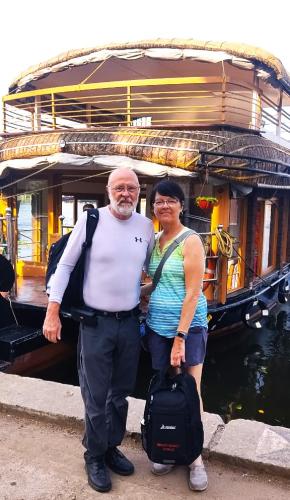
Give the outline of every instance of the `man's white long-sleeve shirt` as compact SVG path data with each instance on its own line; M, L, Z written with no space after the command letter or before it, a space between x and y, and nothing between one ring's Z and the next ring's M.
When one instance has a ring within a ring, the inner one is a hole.
M131 310L139 303L141 273L144 266L148 260L154 244L154 232L151 220L133 211L129 219L123 220L116 218L111 212L108 206L99 209L99 221L93 237L91 249L87 250L83 294L85 304L93 308L113 312ZM87 212L84 212L78 220L74 228L52 279L49 301L61 303L62 298L68 283L70 275L81 253L82 244L85 240Z

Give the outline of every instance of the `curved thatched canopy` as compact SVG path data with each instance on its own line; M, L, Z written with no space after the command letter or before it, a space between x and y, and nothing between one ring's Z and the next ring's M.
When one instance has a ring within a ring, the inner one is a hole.
M251 186L263 187L290 188L290 153L288 149L256 134L250 133L242 133L226 130L213 130L175 131L151 129L133 129L129 127L107 127L93 131L60 131L28 135L12 138L0 143L0 161L4 162L15 159L26 159L55 154L60 152L80 157L115 156L125 156L147 164L149 173L151 164L162 165L174 169L186 170L197 173L207 171L208 175L221 178Z
M273 78L290 94L290 77L280 60L268 52L260 48L244 44L233 43L222 41L200 41L192 39L159 39L134 42L112 44L73 50L66 52L32 67L23 72L11 83L10 90L12 92L18 91L28 85L31 81L40 79L51 73L56 73L60 71L85 64L92 60L97 61L105 60L109 57L116 56L118 50L121 57L126 58L126 53L129 53L128 58L139 58L146 54L150 58L150 50L162 49L186 51L187 50L211 53L221 53L234 56L245 63L249 62L255 67L268 70ZM203 60L202 53L200 53L201 60Z

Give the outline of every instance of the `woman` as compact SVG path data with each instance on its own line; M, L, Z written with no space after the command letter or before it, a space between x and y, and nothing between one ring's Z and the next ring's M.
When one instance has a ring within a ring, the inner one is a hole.
M202 242L198 234L192 234L180 243L165 263L160 279L156 288L153 292L150 284L144 285L141 295L151 294L147 318L147 340L152 359L152 366L154 370L159 370L167 366L178 367L183 363L187 372L195 378L199 396L203 364L205 356L207 339L207 303L202 291L202 285L205 263L205 256ZM154 249L151 256L149 267L149 274L152 278L165 251L175 238L188 230L180 221L184 203L184 193L177 183L170 181L161 181L153 189L150 201L155 215L163 229L157 236ZM189 486L192 490L201 491L207 488L207 476L201 456L189 466ZM173 466L153 463L152 472L157 475L162 475L171 471Z

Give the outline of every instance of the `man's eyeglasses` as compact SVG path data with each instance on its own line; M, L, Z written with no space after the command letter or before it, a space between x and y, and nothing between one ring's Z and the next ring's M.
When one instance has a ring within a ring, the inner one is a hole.
M126 186L124 185L119 185L121 186L117 186L113 187L109 186L112 190L118 193L122 193L122 192L126 191L131 194L135 193L139 190L140 186L134 186L130 185Z
M166 205L170 207L174 207L178 202L178 200L174 199L169 199L171 200L167 200L161 201L162 200L156 201L154 202L154 206L158 208L160 208Z

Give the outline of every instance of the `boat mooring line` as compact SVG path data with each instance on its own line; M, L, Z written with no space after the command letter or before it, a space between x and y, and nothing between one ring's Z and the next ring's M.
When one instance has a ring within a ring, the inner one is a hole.
M230 304L227 304L222 307L214 308L208 307L208 312L210 313L219 312L223 312L232 308L237 307L243 304L245 304L251 301L255 301L256 298L263 294L270 289L276 284L278 283L290 275L290 271L288 271L288 272L274 282L269 285L268 286L268 287L264 289L259 292L255 293L251 296L234 303Z
M15 321L16 325L19 326L19 324L13 308L10 295L8 295L8 299L11 311Z
M98 172L97 174L94 174L87 176L75 179L61 183L37 189L37 190L20 193L22 195L32 194L36 193L55 188L56 187L60 187L69 184L82 181L83 180L109 174L113 171L111 169L107 171ZM18 196L14 194L9 196L5 196L5 199L9 199L15 197L15 196L17 197ZM37 171L33 174L35 175L41 171ZM19 178L15 183L19 182L20 180ZM2 189L1 187L0 190Z
M1 191L5 189L25 180L34 176L35 175L40 173L57 164L59 162L55 162L51 163L50 165L50 163L41 169L33 172L22 178L0 187L0 189ZM6 199L7 199L16 195L14 195L6 197ZM43 162L40 162L40 165L46 161L44 159ZM27 194L25 193L20 193L23 194Z

